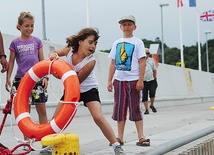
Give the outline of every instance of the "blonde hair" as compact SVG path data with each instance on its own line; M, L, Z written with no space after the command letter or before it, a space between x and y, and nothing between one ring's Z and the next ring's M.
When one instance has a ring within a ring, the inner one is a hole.
M32 20L34 20L34 18L31 14L30 12L21 12L18 18L18 22L16 27L19 31L20 30L18 26L23 24L25 19Z

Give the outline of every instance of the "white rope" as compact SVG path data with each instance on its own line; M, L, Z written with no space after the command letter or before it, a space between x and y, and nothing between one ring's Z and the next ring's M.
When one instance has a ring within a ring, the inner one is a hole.
M65 102L58 99L53 92L51 83L50 79L49 75L50 77L50 71L52 63L59 58L58 54L56 53L51 53L56 55L56 58L52 60L49 66L48 75L50 83L49 81L50 85L50 87L52 94L57 101L61 103L66 103L66 104L70 103L68 104L72 103L75 104L75 108L73 113L70 118L69 118L67 122L64 126L59 133L62 133L68 125L73 118L77 110L77 108L80 104L80 102Z
M13 129L13 121L12 120L13 116L12 118L13 114L12 110L14 110L14 101L17 94L18 93L14 93L12 100L11 112L10 121L11 129L14 137L17 141L18 143L22 143L27 142L25 140L18 138L17 138ZM15 119L15 116L14 117ZM17 124L18 124L18 123L17 122Z
M49 80L50 88L52 94L57 101L61 103L72 103L76 105L77 106L81 105L80 104L79 102L67 102L59 100L55 95L52 88L50 74L50 70L53 62L59 58L58 54L56 53L51 53L56 55L56 58L52 60L49 66L48 72L48 76Z

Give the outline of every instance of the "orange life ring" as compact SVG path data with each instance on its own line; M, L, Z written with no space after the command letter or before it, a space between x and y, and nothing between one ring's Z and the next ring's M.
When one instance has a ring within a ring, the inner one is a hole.
M14 112L15 118L19 128L23 133L25 135L31 139L35 138L38 141L40 141L42 137L47 136L45 135L57 133L64 129L68 126L76 112L76 104L70 104L66 103L62 105L60 112L49 122L45 124L39 124L34 122L31 118L29 112L29 108L28 103L30 94L33 88L38 81L44 76L48 75L50 65L51 61L48 59L39 62L30 69L25 75L21 81L19 85L15 99L14 108ZM59 58L53 62L50 69L50 75L54 72L58 74L60 79L63 81L64 89L65 89L64 94L64 102L78 102L80 97L80 86L78 78L75 71L73 69L68 63L63 60Z

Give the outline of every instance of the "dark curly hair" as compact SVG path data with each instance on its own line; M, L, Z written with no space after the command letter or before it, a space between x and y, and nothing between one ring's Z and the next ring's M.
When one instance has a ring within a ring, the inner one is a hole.
M72 51L73 53L77 52L79 45L79 43L77 43L81 40L85 40L88 36L94 35L95 37L94 41L98 40L100 36L98 35L99 33L98 29L92 28L85 28L80 31L79 32L77 35L73 35L67 38L66 39L67 47L71 48L70 47L74 50Z

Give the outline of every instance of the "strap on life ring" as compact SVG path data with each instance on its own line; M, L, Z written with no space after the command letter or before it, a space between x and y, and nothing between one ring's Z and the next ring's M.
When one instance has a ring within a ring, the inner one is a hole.
M31 139L35 138L38 142L43 137L49 134L57 133L66 128L70 123L74 116L76 112L76 104L62 104L61 110L59 112L51 121L45 124L39 124L34 122L31 118L29 112L29 108L28 103L30 94L33 88L38 81L44 76L48 75L49 68L51 62L52 64L50 70L51 75L54 71L58 74L60 79L63 81L64 89L65 89L64 94L64 102L78 102L80 97L80 86L78 78L75 71L73 69L68 63L63 60L58 58L53 63L50 59L44 60L39 62L30 69L25 75L21 81L18 88L17 93L15 100L14 107L14 112L15 118L19 128L23 133L25 135Z

